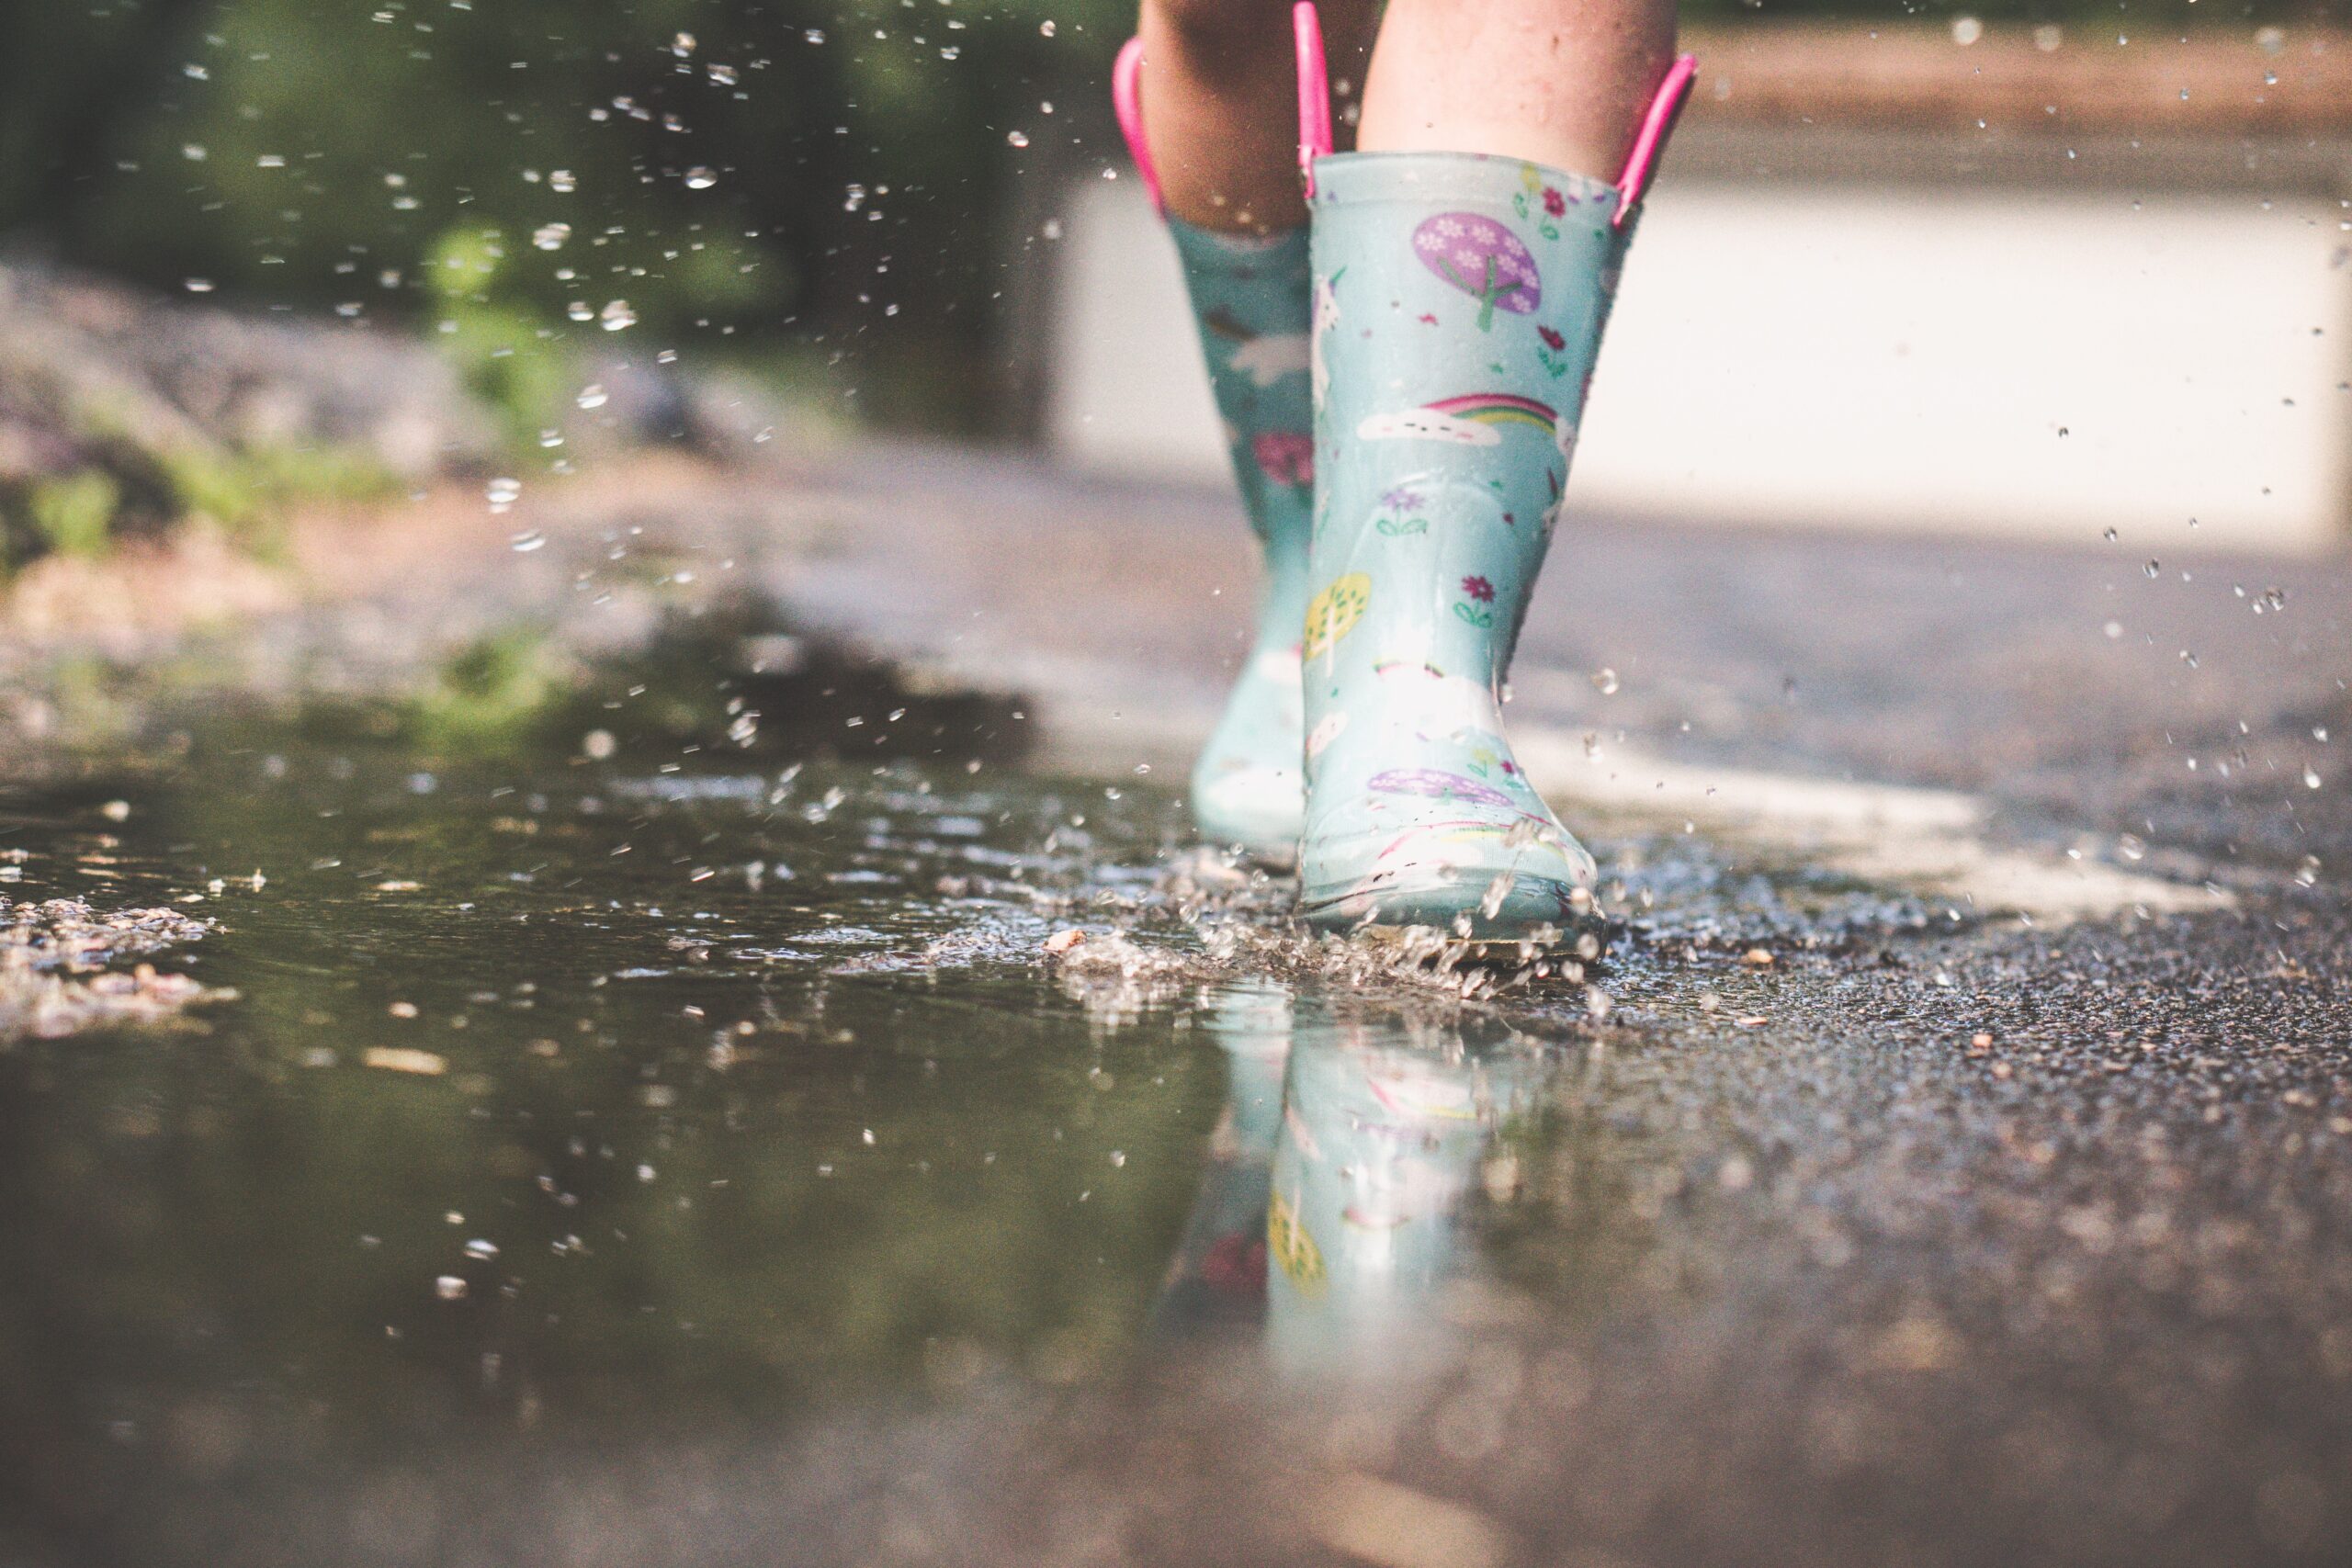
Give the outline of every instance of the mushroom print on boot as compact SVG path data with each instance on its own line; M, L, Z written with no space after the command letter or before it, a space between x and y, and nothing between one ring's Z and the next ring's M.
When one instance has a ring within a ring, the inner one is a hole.
M1309 355L1308 238L1304 227L1263 237L1219 232L1167 218L1194 313L1215 400L1249 519L1261 545L1265 573L1251 641L1223 713L1192 773L1192 804L1202 837L1286 861L1296 850L1304 807L1299 637L1307 594L1306 562L1314 480ZM1148 192L1158 200L1156 177L1142 137L1136 87L1141 54L1131 41L1114 73L1114 105Z
M1617 187L1512 160L1399 152L1316 159L1310 229L1319 309L1314 351L1320 497L1305 630L1308 798L1301 871L1303 914L1324 929L1420 926L1475 940L1536 940L1593 917L1593 862L1529 784L1500 730L1499 691L1563 497L1577 425L1626 241Z

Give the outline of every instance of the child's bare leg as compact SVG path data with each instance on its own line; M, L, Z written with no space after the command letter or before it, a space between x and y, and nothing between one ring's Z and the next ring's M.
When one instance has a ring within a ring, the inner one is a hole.
M1145 0L1138 31L1145 49L1141 96L1147 138L1170 215L1201 227L1222 231L1264 232L1298 227L1306 220L1297 165L1298 123L1295 55L1290 0ZM1360 85L1375 0L1330 0L1320 7L1333 79Z
M1476 152L1508 156L1608 181L1617 178L1650 101L1671 62L1675 35L1674 0L1391 0L1373 54L1357 140L1360 150Z

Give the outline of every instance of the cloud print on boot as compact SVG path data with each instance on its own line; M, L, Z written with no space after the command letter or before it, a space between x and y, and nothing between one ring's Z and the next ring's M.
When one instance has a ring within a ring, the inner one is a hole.
M1369 416L1359 424L1355 434L1363 440L1421 440L1463 446L1492 447L1500 444L1500 434L1489 425L1457 418L1427 407Z

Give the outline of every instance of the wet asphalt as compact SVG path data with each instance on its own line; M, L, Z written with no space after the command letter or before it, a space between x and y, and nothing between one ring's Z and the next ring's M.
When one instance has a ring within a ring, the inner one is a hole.
M1903 886L1805 875L1803 835L1724 844L1645 819L1570 817L1619 881L1625 925L1594 979L1470 999L1277 937L1206 950L1163 922L1164 969L999 955L1081 1006L1098 1040L1188 1022L1235 984L1274 987L1297 1038L1537 1064L1541 1111L1479 1170L1460 1223L1479 1259L1408 1297L1416 1336L1347 1339L1309 1373L1272 1386L1252 1323L1158 1337L1112 1373L1069 1378L985 1356L934 1355L916 1388L775 1426L735 1411L695 1424L405 1437L342 1467L58 1483L76 1506L0 1531L0 1562L935 1563L1855 1564L2339 1562L2352 1557L2352 842L2350 561L2208 557L2173 536L2042 544L1709 532L1592 517L1564 525L1516 673L1512 718L1695 767L1962 792L1984 801L1990 837L2233 894L2229 907L2050 922ZM1035 770L1177 809L1173 783L1239 648L1250 575L1240 522L1219 496L1073 479L1018 463L914 448L865 455L704 518L645 518L783 606L784 625L892 661L915 691L981 687ZM1239 924L1278 932L1279 886L1243 897ZM1102 927L1082 897L1047 924Z
M1539 1009L1521 1024L1587 1064L1574 1092L1579 1201L1618 1204L1648 1249L1580 1324L1519 1323L1370 1446L1431 1495L1476 1499L1529 1561L1613 1562L2331 1562L2352 1555L2352 998L2346 998L2352 561L2205 554L2183 525L2061 543L1713 532L1574 514L1563 526L1524 640L1511 715L1694 764L1966 791L1985 801L1993 835L2245 891L2233 910L2147 919L2126 908L2058 930L1984 909L1956 926L1782 931L1768 967L1739 963L1740 920L1683 946L1663 934L1615 974L1608 1025ZM1220 498L1053 480L1019 468L904 467L860 480L891 521L797 586L811 615L864 614L870 635L1061 690L1092 745L1139 713L1198 716L1238 645L1247 577L1238 528ZM1296 1467L1317 1445L1274 1440L1210 1468ZM1519 1394L1461 1439L1480 1377ZM1569 1273L1592 1266L1570 1249L1544 1262Z

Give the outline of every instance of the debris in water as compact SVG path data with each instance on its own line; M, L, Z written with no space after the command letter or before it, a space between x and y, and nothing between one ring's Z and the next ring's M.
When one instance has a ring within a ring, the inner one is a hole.
M412 1048L372 1046L364 1051L363 1063L368 1067L427 1076L440 1076L447 1072L448 1064L446 1058L435 1053Z
M0 1043L20 1036L60 1038L101 1025L158 1021L198 1001L229 999L234 993L210 990L185 976L162 973L142 963L129 973L96 973L117 959L144 956L193 942L210 931L210 923L165 908L130 908L102 916L80 899L14 903L0 897Z

